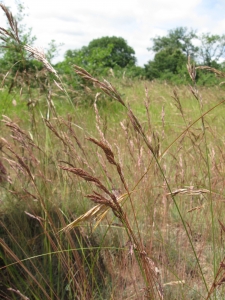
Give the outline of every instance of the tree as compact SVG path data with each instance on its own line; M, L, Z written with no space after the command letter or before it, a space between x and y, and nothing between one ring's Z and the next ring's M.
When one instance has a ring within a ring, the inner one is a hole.
M225 35L219 36L221 35L215 35L208 33L203 33L199 38L201 45L199 48L198 55L200 62L199 60L200 63L211 67L218 68L219 66L219 60L223 57L225 57Z
M167 35L162 37L158 36L152 39L153 43L152 47L147 49L154 51L155 55L154 60L150 61L145 65L145 69L146 77L150 79L159 78L169 80L174 80L176 76L183 79L181 81L186 78L184 72L188 56L191 55L192 57L196 56L197 50L198 52L198 47L194 46L193 40L197 38L196 32L193 30L189 30L185 27L178 27L172 30L169 30ZM176 75L181 74L178 76Z
M48 48L46 52L46 57L49 62L52 63L52 60L59 55L59 50L62 45L63 47L63 43L59 43L58 45L54 39L52 40L48 43Z
M153 61L149 61L145 66L145 70L146 76L147 78L153 80L151 79L158 78L167 79L174 75L177 75L182 69L186 62L186 56L182 53L180 49L178 49L174 50L170 48L166 48L161 50L157 53L156 54Z
M8 24L8 28L6 29L0 27L0 67L7 71L10 69L13 73L27 71L30 69L42 68L42 64L36 60L24 49L24 45L32 46L37 38L32 35L32 29L27 27L23 22L25 15L25 9L22 3L18 0L17 1L17 16L12 16L9 10L2 4L1 7L5 13ZM48 44L48 48L46 51L46 57L50 62L58 53L58 49L63 44L56 44L55 40L53 40ZM13 33L10 25L10 21L14 26L15 32ZM6 34L5 30L10 34Z
M114 37L116 36L110 37L106 36L92 41L89 43L88 48L90 51L94 51L100 48L102 49L106 48L110 46L110 53L107 58L105 62L105 66L111 68L112 68L117 65L118 66L122 68L123 68L129 65L134 65L136 61L134 49L128 45L126 41L121 37Z
M124 39L120 37L104 37L90 41L89 46L84 46L80 49L76 50L68 50L65 55L65 61L57 65L57 67L65 67L72 64L76 64L81 66L85 68L91 72L98 73L110 68L119 67L123 68L129 66L134 66L136 61L135 54L134 50L130 47Z
M118 71L122 70L126 67L129 68L129 74L135 77L141 75L141 70L135 66L136 59L134 50L131 48L123 38L114 36L112 37L104 37L97 39L92 40L88 45L89 46L84 46L80 49L71 50L67 50L64 57L64 61L57 64L55 66L59 73L66 76L66 79L69 84L76 87L82 84L82 80L76 76L73 69L73 65L78 65L82 67L95 76L102 75L107 75L110 69L117 69Z
M1 40L0 45L0 56L1 54L0 65L2 71L7 71L10 69L14 74L18 71L22 72L30 68L34 68L35 64L36 63L32 64L32 61L27 53L23 48L23 45L32 45L37 38L30 33L32 32L31 28L27 28L23 23L24 15L25 17L24 7L22 3L17 0L17 8L18 12L16 16L13 17L16 22L19 42L12 38L0 36ZM9 19L7 17L8 27L7 29L10 33L11 31L9 23ZM2 6L3 11L5 6Z
M159 37L159 36L152 39L154 45L150 48L147 50L151 50L157 53L158 52L165 49L176 50L178 49L188 57L189 55L193 56L197 53L198 49L198 47L194 46L193 41L193 39L197 38L196 33L197 32L193 30L189 30L185 27L178 27L172 30L169 30L167 36Z
M187 29L186 27L179 27L172 30L169 30L167 35L162 37L156 37L152 39L153 43L152 47L147 49L155 52L155 57L145 65L145 69L146 77L150 79L158 78L172 81L178 83L185 83L188 79L186 67L187 57L190 55L196 64L203 64L215 68L220 69L222 68L221 59L225 57L225 35L215 35L208 33L197 36L196 31ZM215 78L211 75L206 74L202 71L197 73L196 82L200 84L215 84ZM195 41L200 40L199 47L195 46Z
M74 75L73 65L78 65L82 67L92 74L95 75L99 74L103 74L108 71L107 62L109 58L111 53L112 45L108 45L107 47L103 48L95 47L97 48L92 49L92 52L87 46L83 46L81 49L75 50L67 50L64 57L64 61L61 62L56 64L55 68L62 74L66 74L70 76L73 81L75 73Z
M112 44L108 44L107 46L102 48L100 47L95 47L91 49L87 46L83 46L81 49L77 50L68 50L65 55L65 60L74 64L80 65L90 70L93 69L104 68L109 66L108 62L110 58L112 50L113 45Z
M37 71L41 70L45 67L40 60L36 60L31 54L26 51L27 47L24 46L32 46L37 37L31 35L31 28L27 28L23 21L25 15L24 11L24 7L18 0L17 3L18 14L14 17L6 6L0 3L0 8L4 11L8 24L8 28L4 28L0 27L0 64L1 74L3 77L3 73L7 73L7 81L9 88L9 93L11 92L14 86L20 86L26 84L30 94L31 90L30 87L39 86L44 87L46 82L46 77L48 80L52 80L52 77L50 73L48 73L47 77L42 75L37 77ZM57 46L54 40L49 43L49 48L46 55L47 59L51 60L57 52Z

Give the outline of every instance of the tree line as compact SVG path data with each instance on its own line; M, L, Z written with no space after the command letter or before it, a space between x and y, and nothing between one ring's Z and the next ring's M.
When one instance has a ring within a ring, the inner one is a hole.
M92 40L88 45L78 49L73 49L67 50L62 61L54 65L55 69L63 76L66 76L66 80L73 86L79 84L73 70L73 65L78 65L94 75L107 75L109 70L113 70L118 77L126 71L126 76L133 78L135 77L152 80L156 79L170 81L176 83L186 83L189 79L186 68L187 60L190 55L194 64L207 66L221 70L225 70L224 56L225 58L225 35L216 35L209 33L198 34L196 30L190 29L186 27L178 27L168 31L165 36L158 36L151 39L152 46L147 49L154 53L154 58L146 63L143 67L137 66L137 60L135 54L135 50L128 44L124 38L113 36L112 37L106 36ZM0 47L0 63L1 73L7 72L11 70L12 76L19 73L30 72L34 72L43 68L40 62L36 61L33 57L29 57L22 47L13 40L9 38L5 39L0 35L1 40ZM18 13L16 17L20 38L23 44L33 45L36 38L32 35L32 31L23 24L24 10L23 4L18 3ZM213 74L199 72L196 79L198 84L214 84L216 79ZM57 52L58 47L54 40L49 45L46 56L50 62Z
M58 63L56 67L63 72L69 71L69 66L75 64L82 66L92 73L103 74L107 72L109 68L124 72L125 68L130 77L136 77L145 78L150 80L157 79L172 81L176 83L184 83L188 80L188 76L186 66L189 55L192 61L196 65L202 65L221 70L225 67L224 63L225 51L225 35L215 35L208 33L197 35L196 31L185 27L178 27L168 31L167 35L163 36L158 36L152 39L152 46L148 50L154 52L154 58L150 60L142 67L138 67L134 49L128 45L124 39L120 37L104 37L95 39L85 46L78 50L68 50L65 55L64 60L60 63ZM211 83L215 81L214 75L207 74L203 72L197 74L197 81L202 84Z

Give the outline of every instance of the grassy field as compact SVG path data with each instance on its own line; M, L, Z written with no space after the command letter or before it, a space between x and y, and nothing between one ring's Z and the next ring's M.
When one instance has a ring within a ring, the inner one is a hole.
M1 132L1 161L4 167L0 168L0 273L0 287L2 299L193 299L224 299L224 233L225 229L224 214L224 180L225 164L224 147L225 99L223 86L203 88L183 86L175 87L165 83L113 78L95 80L90 76L89 81L96 87L88 87L70 97L53 83L45 93L35 89L16 89L9 95L5 86L0 92ZM84 71L77 69L80 76L84 76Z

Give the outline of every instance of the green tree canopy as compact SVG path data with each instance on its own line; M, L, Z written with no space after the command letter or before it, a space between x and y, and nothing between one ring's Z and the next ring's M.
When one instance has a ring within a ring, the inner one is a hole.
M147 49L155 52L159 52L159 51L167 49L176 50L178 49L187 56L189 55L193 56L197 53L198 49L198 47L194 46L193 43L193 39L197 38L196 33L197 32L193 30L189 30L185 27L178 27L176 28L168 31L168 33L166 36L160 37L159 36L152 39L154 45L150 48Z
M84 68L89 72L95 76L100 74L105 75L107 74L110 68L115 69L119 71L126 67L130 69L134 77L140 75L142 70L135 65L136 59L134 50L127 43L123 38L114 36L112 37L104 37L97 39L92 40L88 45L89 46L84 46L80 49L71 50L67 50L64 57L64 61L60 62L55 66L58 71L62 74L67 75L67 80L74 86L78 85L80 80L75 74L73 68L74 64Z
M148 79L161 78L165 79L169 77L179 73L185 64L187 60L185 55L178 49L174 50L170 48L166 48L168 49L163 49L157 53L156 54L153 61L149 61L145 66L145 70L146 76Z
M73 65L78 65L86 69L86 70L94 75L101 73L102 74L106 71L106 67L108 67L107 62L110 56L112 46L110 45L109 45L105 48L94 48L91 52L90 50L87 46L83 46L81 49L75 50L67 50L65 54L65 60L59 63L55 66L58 71L62 74L68 74L72 76L72 78L74 78L74 74Z
M32 45L36 39L36 37L32 36L32 32L31 28L27 28L23 21L25 15L23 3L22 5L19 0L17 3L17 15L13 17L16 22L17 26L19 42L12 38L3 36L3 34L0 35L0 57L1 55L0 64L1 69L5 72L10 69L14 73L18 71L22 72L23 71L35 67L32 60L27 53L23 48L23 45ZM9 24L9 20L7 17L6 19L8 23L8 29L7 27L8 32L12 32ZM1 8L4 10L4 7Z
M220 59L225 57L225 35L219 36L221 35L215 35L208 33L203 33L199 38L201 45L199 48L198 54L199 62L202 64L209 66L218 68L219 67L218 63Z
M136 59L134 50L127 43L123 38L114 36L112 37L104 37L97 39L92 40L88 45L89 46L84 46L80 49L76 50L68 50L65 55L65 59L64 64L72 63L82 66L88 70L91 71L107 68L121 67L122 68L135 65Z
M128 45L126 41L121 37L116 37L114 36L110 37L106 36L101 38L92 40L89 44L87 48L91 51L94 51L100 48L103 49L110 47L110 54L105 62L105 66L108 67L112 68L116 65L121 67L122 68L123 68L129 65L134 65L136 61L134 49Z
M171 80L184 83L188 77L186 67L187 57L190 55L196 64L201 64L216 68L222 68L221 60L225 55L225 35L220 36L207 33L205 34L197 35L195 30L190 30L185 27L179 27L172 30L169 30L166 36L152 38L153 46L147 49L155 52L155 57L145 65L145 69L146 77L150 79L158 78ZM208 81L212 82L212 76L208 76L203 72L197 72L196 80L204 84ZM199 46L196 46L197 42Z

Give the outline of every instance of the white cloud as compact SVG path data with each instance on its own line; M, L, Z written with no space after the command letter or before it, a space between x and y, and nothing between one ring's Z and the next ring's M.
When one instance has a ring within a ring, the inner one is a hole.
M138 63L142 65L152 58L152 54L146 50L151 44L150 39L158 35L167 34L168 30L181 26L196 29L200 32L209 32L223 34L225 30L225 26L223 14L225 7L225 0L190 0L186 1L174 0L116 0L112 1L102 0L84 0L80 1L68 0L61 1L57 0L41 0L37 1L29 0L24 0L24 3L28 8L29 17L26 18L27 25L33 28L33 32L37 37L37 44L42 47L47 47L47 44L53 39L64 44L60 58L62 59L63 53L68 49L76 49L88 44L92 39L109 35L122 36L135 51L138 59ZM14 7L14 0L7 0L7 5Z

